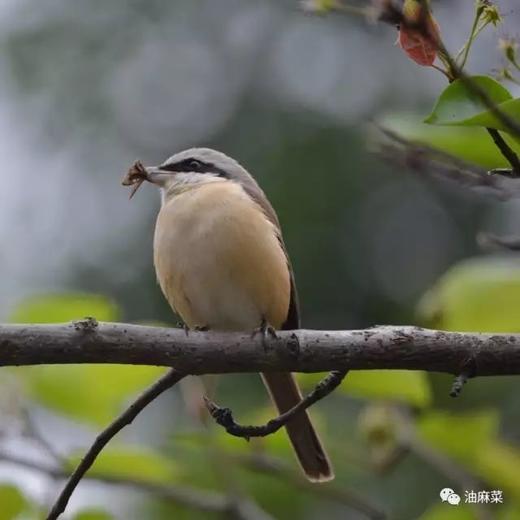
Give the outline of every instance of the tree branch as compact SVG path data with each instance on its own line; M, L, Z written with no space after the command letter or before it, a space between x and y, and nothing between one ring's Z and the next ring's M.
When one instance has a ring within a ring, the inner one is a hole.
M470 376L469 372L464 371L457 376L455 378L452 384L452 387L450 392L450 396L456 398L461 394L463 387L467 382L467 381Z
M482 232L477 235L477 243L482 249L490 251L499 250L520 251L520 237L516 235L501 236L490 233Z
M79 464L69 478L47 517L47 520L55 520L64 512L70 498L75 489L85 474L92 465L99 454L111 439L124 427L130 424L135 418L144 408L165 391L170 388L183 378L184 374L174 369L173 368L146 390L118 417L104 430L100 433Z
M520 177L520 161L517 155L500 134L498 130L491 128L487 128L486 130L492 138L495 144L502 154L510 164L512 168L511 175L515 177Z
M508 175L492 175L485 169L473 164L464 161L452 155L422 143L412 141L381 125L375 124L374 128L378 131L374 139L374 151L385 160L417 173L424 179L425 175L438 180L450 183L483 195L487 195L502 201L520 196L520 186L518 180L512 177L508 169Z
M408 326L379 326L369 329L345 331L319 331L313 330L277 331L278 339L268 339L265 345L261 338L252 338L249 333L191 332L187 335L182 329L174 329L113 323L100 323L86 332L75 324L38 325L0 325L0 366L85 363L135 364L174 367L183 374L242 373L286 371L299 372L322 372L338 370L404 369L446 373L457 375L469 370L473 376L507 375L520 374L520 334L500 334L440 331Z
M348 371L333 371L322 380L318 384L310 393L292 408L261 426L245 426L237 424L234 420L232 412L229 408L221 408L211 401L206 396L204 399L207 409L211 415L219 425L225 428L228 433L234 436L244 438L248 440L254 437L264 437L274 433L289 422L295 415L305 410L334 391L341 384Z

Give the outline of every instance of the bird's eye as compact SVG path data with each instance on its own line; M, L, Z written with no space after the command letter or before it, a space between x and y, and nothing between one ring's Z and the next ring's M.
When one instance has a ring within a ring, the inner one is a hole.
M193 171L197 171L201 169L202 165L203 164L199 161L195 159L191 159L187 162L187 166Z
M177 162L172 162L161 165L160 168L161 170L175 173L178 172L200 172L204 173L205 169L205 163L196 159L190 158Z

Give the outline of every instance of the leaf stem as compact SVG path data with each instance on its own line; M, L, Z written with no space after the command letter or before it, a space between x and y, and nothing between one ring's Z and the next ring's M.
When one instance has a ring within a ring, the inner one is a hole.
M487 26L487 22L478 27L482 12L481 10L477 8L475 14L470 34L467 41L461 49L457 54L455 58L455 62L457 63L462 54L462 62L458 65L461 70L463 69L467 61L471 47L474 41L483 28Z

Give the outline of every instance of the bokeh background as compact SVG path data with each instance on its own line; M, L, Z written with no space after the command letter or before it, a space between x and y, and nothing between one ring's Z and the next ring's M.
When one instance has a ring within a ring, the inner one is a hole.
M94 0L1 0L0 5L0 154L2 161L0 200L0 315L3 322L54 322L94 315L99 319L175 325L176 321L155 283L151 254L152 232L160 198L151 186L144 186L131 202L119 181L136 158L153 165L187 146L211 146L234 157L256 176L279 214L298 285L305 328L349 329L382 324L427 324L459 330L520 331L520 264L517 256L481 252L475 239L479 232L520 233L518 200L500 201L397 168L377 155L371 122L377 121L409 137L418 137L487 168L506 166L484 131L432 129L421 124L446 82L439 72L413 64L395 44L396 30L355 16L306 14L296 0L143 0L102 2ZM382 509L393 519L520 518L520 392L517 378L488 378L471 381L457 401L448 397L451 380L445 376L399 372L363 373L351 375L338 392L312 410L336 467L337 481L319 489L302 486L283 432L261 442L248 443L224 435L209 423L197 404L201 385L194 379L157 401L112 445L93 473L192 489L255 502L262 511L242 518L366 518L366 508ZM153 367L71 367L3 369L0 385L0 519L37 518L58 492L61 480L11 461L20 455L51 467L75 461L95 435L134 395L162 371ZM168 501L124 485L105 484L93 479L81 483L66 516L77 519L210 518L238 516L237 510L215 514L180 499ZM243 422L261 422L274 414L257 377L244 375L208 380L220 402L232 407ZM516 0L498 1L505 23L480 35L467 66L472 73L492 74L502 66L498 37L517 36L520 13ZM464 43L472 22L472 0L432 1L447 46L455 51ZM464 490L503 490L504 504L479 507L441 503L438 492L448 486L464 497ZM306 377L301 384L311 385L316 378Z

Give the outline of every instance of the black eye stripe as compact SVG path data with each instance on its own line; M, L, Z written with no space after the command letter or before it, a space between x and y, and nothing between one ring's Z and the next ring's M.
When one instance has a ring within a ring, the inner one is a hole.
M223 170L211 163L201 161L201 160L193 158L189 158L175 163L171 163L160 166L160 170L171 172L187 172L208 173L224 177L229 177L229 175Z
M160 166L160 170L175 172L184 172L199 171L203 170L206 165L207 164L190 158L185 160Z

